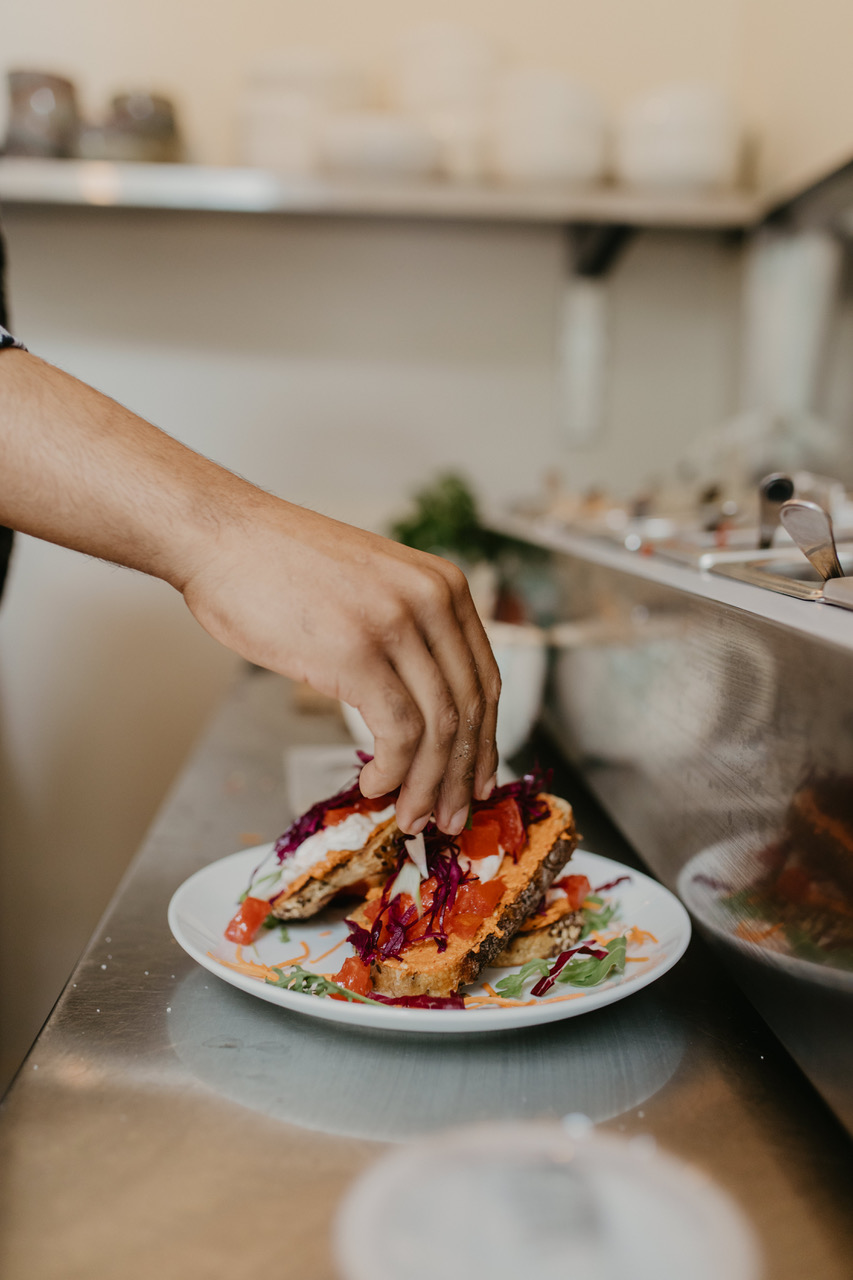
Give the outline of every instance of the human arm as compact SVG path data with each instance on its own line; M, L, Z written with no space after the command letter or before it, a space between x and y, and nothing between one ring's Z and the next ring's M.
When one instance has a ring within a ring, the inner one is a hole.
M376 740L375 759L362 773L362 790L374 796L402 785L397 816L403 829L417 829L433 810L441 826L453 833L463 825L470 796L487 794L496 769L495 730L499 681L496 665L461 572L445 561L329 519L272 496L194 452L92 388L21 350L0 354L0 521L20 531L158 576L180 591L197 620L218 640L251 661L297 679L359 708Z

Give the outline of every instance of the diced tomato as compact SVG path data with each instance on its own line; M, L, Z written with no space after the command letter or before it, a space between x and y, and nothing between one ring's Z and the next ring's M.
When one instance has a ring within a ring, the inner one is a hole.
M242 945L249 945L254 941L257 934L266 919L270 914L270 901L247 897L243 902L225 930L225 937L229 940Z
M324 827L329 827L338 825L344 821L353 814L359 811L358 806L355 804L327 810L323 817L323 823Z
M333 978L335 982L360 995L369 995L372 990L369 965L356 956L351 956L345 960L340 970ZM338 996L338 1000L346 998Z
M500 827L498 822L484 815L474 815L473 825L471 829L464 830L457 839L460 851L473 861L493 856L499 852L500 836Z
M473 937L477 932L483 922L483 917L469 913L452 916L451 927L453 935L461 938L467 940Z
M476 880L462 886L457 893L453 914L453 919L458 915L475 915L481 920L492 914L506 889L505 882L499 877L484 884Z
M324 827L334 826L339 824L355 813L361 813L365 814L378 812L396 802L396 793L388 793L381 796L372 798L360 797L355 803L327 810L323 819Z
M517 801L512 797L507 797L490 809L483 811L483 817L487 816L498 821L500 829L500 843L505 851L513 855L519 854L524 848L527 842L527 834Z
M376 919L381 906L381 900L379 896L371 901L366 903L364 907L364 915L368 924L372 925Z
M563 889L566 893L571 910L576 911L580 909L591 890L590 882L586 876L574 875L568 875L555 882L554 887Z
M794 866L787 868L781 872L776 881L775 889L777 894L781 897L795 903L800 903L807 900L811 883L809 876L801 867Z

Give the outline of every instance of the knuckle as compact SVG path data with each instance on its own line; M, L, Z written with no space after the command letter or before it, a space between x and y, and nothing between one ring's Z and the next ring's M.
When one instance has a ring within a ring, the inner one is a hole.
M495 666L495 670L486 675L482 682L483 692L486 704L494 705L498 703L500 697L502 686L501 676Z
M423 576L420 586L420 596L422 605L432 613L445 612L449 611L452 607L453 600L451 588L442 573L433 570Z
M459 712L453 703L448 700L439 709L436 721L436 739L440 746L445 747L454 740L458 732L460 721Z
M469 590L467 577L461 569L456 565L448 561L445 566L444 571L444 579L452 595L457 599L461 596L466 596Z
M468 702L465 709L465 721L468 728L472 730L477 729L481 724L484 718L486 709L486 699L483 693L478 691Z

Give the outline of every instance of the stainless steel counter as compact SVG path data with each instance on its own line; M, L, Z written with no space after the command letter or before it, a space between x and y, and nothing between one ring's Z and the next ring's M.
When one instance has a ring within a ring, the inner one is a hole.
M853 1163L848 1139L829 1111L699 940L672 973L631 999L593 1014L524 1032L447 1038L348 1032L252 999L203 972L172 942L165 911L172 890L201 866L246 844L274 837L289 819L283 797L283 749L289 745L345 740L335 717L295 715L286 683L265 673L242 681L219 713L163 809L0 1112L3 1228L0 1267L4 1280L172 1280L212 1280L262 1274L316 1280L334 1276L329 1247L329 1224L342 1191L385 1143L461 1121L498 1117L555 1117L581 1111L615 1132L653 1135L662 1147L699 1165L736 1198L760 1234L770 1280L819 1275L822 1280L843 1280L853 1270ZM637 860L581 784L558 771L556 784L574 801L587 847L623 861Z

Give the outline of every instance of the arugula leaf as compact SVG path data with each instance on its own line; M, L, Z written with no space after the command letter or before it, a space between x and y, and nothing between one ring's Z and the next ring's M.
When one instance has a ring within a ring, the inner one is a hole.
M267 917L262 926L265 930L271 930L279 926L279 940L285 943L290 941L289 930L283 922L271 912Z
M266 982L273 986L319 996L327 996L333 994L339 994L349 1001L378 1004L382 1003L351 991L347 988L326 978L322 975L305 969L298 965L292 965L285 969L279 966L273 967L280 977L276 980L267 977Z
M596 910L592 910L585 907L582 909L583 921L581 932L579 936L579 941L584 940L591 932L605 928L619 913L621 906L617 903L609 903ZM586 901L596 900L597 896L590 895ZM598 898L598 902L604 903L604 899Z
M574 986L591 987L599 984L612 974L620 974L624 972L626 963L626 937L620 936L608 943L607 954L601 959L590 957L575 957L566 964L556 979L558 983L566 983Z
M550 967L548 960L536 958L523 965L518 973L508 975L496 983L495 989L501 997L511 999L520 999L523 994L523 988L533 976L544 977L548 975Z

